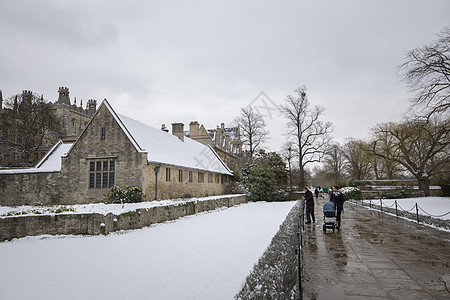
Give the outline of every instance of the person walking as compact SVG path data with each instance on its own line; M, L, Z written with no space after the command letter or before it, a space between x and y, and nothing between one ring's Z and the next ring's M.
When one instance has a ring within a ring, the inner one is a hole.
M311 191L306 187L304 187L304 190L305 194L302 198L305 200L306 208L306 213L307 221L304 223L309 224L310 224L312 218L312 222L315 223L314 206L314 197Z
M319 189L317 186L314 192L316 197L316 201L318 199L319 193Z
M331 201L335 204L336 212L336 216L337 228L340 228L341 222L341 214L343 210L344 199L343 194L339 191L339 187L337 186L332 186L332 191L330 197L330 201Z

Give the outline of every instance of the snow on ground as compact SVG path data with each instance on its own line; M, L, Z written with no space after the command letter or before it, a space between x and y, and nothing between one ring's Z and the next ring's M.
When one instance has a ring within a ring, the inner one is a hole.
M115 233L105 236L77 237L73 236L57 237L31 237L0 243L0 299L131 299L135 300L144 299L206 299L231 299L240 290L245 279L264 251L296 201L268 203L264 202L249 203L238 206L183 218L176 221L156 225L138 230Z
M395 208L394 202L397 201L398 209L400 209L414 213L416 212L415 205L417 202L419 209L419 215L429 216L446 220L450 220L450 197L420 197L418 198L392 199L383 199L382 202L384 207ZM380 204L379 200L372 200L372 203L378 205ZM367 203L370 201L366 200L363 202Z

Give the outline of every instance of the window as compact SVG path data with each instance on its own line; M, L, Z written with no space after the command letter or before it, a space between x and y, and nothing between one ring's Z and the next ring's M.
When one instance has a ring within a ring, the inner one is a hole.
M199 183L203 183L204 181L204 173L202 172L198 172L198 181Z
M180 169L179 172L178 176L179 182L183 182L183 170Z
M219 183L220 179L220 175L216 174L215 177L215 183Z
M191 171L189 171L188 175L189 179L189 183L190 181L192 184L193 180L193 172Z
M104 160L89 161L89 188L109 188L115 185L115 160L102 159Z
M208 174L208 183L213 183L213 174Z
M106 129L107 128L103 127L101 129L101 138L99 139L104 140L105 140L106 136Z
M170 173L170 168L166 168L166 181L170 181L170 176L171 178Z

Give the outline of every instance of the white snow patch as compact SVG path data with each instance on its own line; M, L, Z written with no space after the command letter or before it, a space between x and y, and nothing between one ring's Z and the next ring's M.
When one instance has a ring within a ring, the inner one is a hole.
M0 244L0 299L14 300L19 299L131 299L135 300L184 299L209 300L232 299L242 286L243 282L267 247L296 201L272 203L261 202L244 204L237 207L201 214L138 230L116 233L105 236L79 237L38 237L18 239Z

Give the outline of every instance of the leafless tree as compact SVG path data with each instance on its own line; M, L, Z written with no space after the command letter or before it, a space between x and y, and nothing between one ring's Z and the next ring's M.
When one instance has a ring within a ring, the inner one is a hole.
M344 155L346 158L346 168L352 180L363 180L372 178L372 160L369 152L363 150L366 146L366 142L360 140L350 139L344 146Z
M426 196L430 196L430 177L439 173L450 172L449 165L450 167L450 120L434 117L426 121L418 119L408 120L401 123L387 123L378 125L373 129L377 138L372 145L372 150L374 154L381 157L398 163L407 169L411 174L417 178L420 189L424 192ZM385 134L390 137L391 145L386 145Z
M438 36L438 38L434 43L412 50L407 54L405 62L399 66L399 71L402 72L402 79L407 83L409 88L416 95L412 100L413 106L425 112L427 117L435 113L445 113L448 118L450 111L450 28L446 27Z
M56 115L50 103L45 102L42 96L26 91L21 95L16 95L9 98L5 101L5 107L0 114L0 128L2 128L2 133L0 139L0 149L2 153L18 157L21 163L27 164L32 153L36 151L43 143L47 138L53 142L57 141L62 133L62 128L60 120Z
M332 184L337 184L339 185L342 181L345 175L345 169L344 169L346 162L345 156L342 148L340 144L336 142L330 143L325 156L323 160L324 164L324 170L329 178L333 180Z
M310 107L310 103L306 94L306 87L302 86L295 90L295 95L288 95L285 100L285 104L281 106L281 110L288 121L287 125L288 129L288 138L293 144L299 160L300 182L300 186L305 186L306 180L305 166L314 162L320 162L325 154L326 147L328 140L328 134L332 132L332 124L329 122L324 122L319 120L325 109L319 106Z
M263 147L268 138L268 131L264 130L266 125L262 116L254 111L251 107L241 108L241 113L238 121L241 132L241 140L246 147L250 157L250 161L253 158L255 153Z

